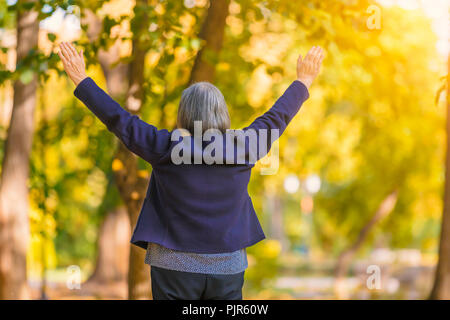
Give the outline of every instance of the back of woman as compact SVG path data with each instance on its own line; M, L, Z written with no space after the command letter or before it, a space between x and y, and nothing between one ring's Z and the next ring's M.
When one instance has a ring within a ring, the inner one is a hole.
M300 56L297 62L297 78L268 111L256 119L247 127L241 130L230 130L230 119L224 97L216 87L206 82L196 83L184 90L180 102L176 129L172 131L158 129L125 110L100 88L85 73L83 53L78 53L71 44L62 42L60 55L66 71L77 87L74 93L124 144L128 149L151 164L153 169L147 192L130 242L147 250L145 262L151 266L152 290L154 299L242 299L242 287L247 266L246 248L265 238L247 190L252 168L256 162L268 153L272 144L284 131L303 103L309 96L308 88L317 76L324 56L320 47L313 47L304 58Z
M154 242L171 249L200 253L212 253L231 252L251 245L263 239L264 235L260 226L250 198L247 191L247 187L251 172L251 167L246 165L174 165L168 163L157 167L153 170L151 180L141 213L143 221L137 224L132 240L133 243L146 242Z

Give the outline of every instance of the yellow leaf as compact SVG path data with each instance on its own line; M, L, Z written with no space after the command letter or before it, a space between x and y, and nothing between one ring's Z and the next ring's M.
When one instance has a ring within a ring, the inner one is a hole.
M131 196L131 199L136 200L138 200L140 197L139 193L135 191L133 191L130 196Z
M123 169L123 167L124 167L122 162L118 159L114 159L112 163L112 167L113 171L118 171Z
M149 174L147 170L139 170L138 172L138 176L142 178L146 178L150 175Z

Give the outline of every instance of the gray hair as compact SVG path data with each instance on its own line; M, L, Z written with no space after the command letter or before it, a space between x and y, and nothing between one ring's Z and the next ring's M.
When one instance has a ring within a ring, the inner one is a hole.
M208 82L198 82L191 85L183 91L179 105L177 121L177 127L188 130L192 135L194 131L194 121L201 121L203 132L209 129L217 129L224 133L228 129L230 128L230 118L224 97L220 90L212 84Z

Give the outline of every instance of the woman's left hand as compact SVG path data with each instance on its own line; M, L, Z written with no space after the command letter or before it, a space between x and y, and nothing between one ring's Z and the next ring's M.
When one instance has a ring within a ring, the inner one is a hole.
M85 64L84 57L82 49L79 54L71 43L63 42L60 45L60 52L57 53L62 60L65 71L76 86L84 79L88 77L87 76L85 70Z

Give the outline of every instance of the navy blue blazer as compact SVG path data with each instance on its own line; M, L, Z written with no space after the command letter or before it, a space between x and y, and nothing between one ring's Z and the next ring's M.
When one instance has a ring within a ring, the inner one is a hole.
M230 252L250 246L265 238L247 190L253 164L247 161L243 164L174 164L171 159L171 151L182 140L172 141L171 137L172 133L165 129L160 130L125 110L88 77L79 83L74 92L75 96L83 102L124 144L128 149L150 163L153 168L150 181L137 223L130 242L145 249L149 241L171 249L197 253L217 253ZM243 130L278 129L280 135L299 110L304 101L309 98L308 88L296 79L269 110Z

